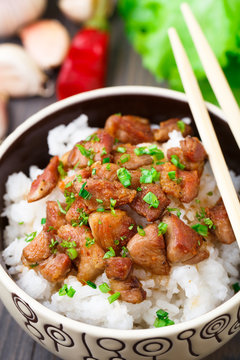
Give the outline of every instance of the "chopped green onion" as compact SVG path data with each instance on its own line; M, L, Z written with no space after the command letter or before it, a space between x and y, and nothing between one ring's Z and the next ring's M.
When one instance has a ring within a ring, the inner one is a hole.
M78 257L78 253L76 249L72 248L68 248L70 249L67 249L67 253L70 259L73 260Z
M85 182L82 186L79 192L79 196L83 197L85 199L89 199L93 196L85 189L83 188L86 186L87 182Z
M106 209L102 206L100 206L95 210L98 212L104 212L105 210Z
M151 183L158 181L160 177L160 173L157 172L155 168L152 167L151 170L146 169L142 168L141 169L141 174L140 181L141 185L142 183L146 184Z
M73 182L72 181L68 182L65 186L65 189L71 187L73 184Z
M211 191L207 193L208 196L212 196L213 194L213 192Z
M110 159L111 158L107 157L103 159L103 164L108 163L110 163Z
M104 146L101 153L101 157L102 156L107 154L106 148Z
M211 228L214 229L217 227L213 224L213 221L209 218L204 218L203 221L208 227L210 230Z
M46 218L42 218L41 221L42 226L43 225L46 224Z
M122 147L118 147L117 150L117 152L121 153L125 153L126 152L126 148Z
M103 284L99 285L99 290L103 293L109 293L107 292L111 291L111 289L105 281Z
M121 236L120 239L122 241L123 241L128 237L124 236Z
M116 204L117 200L112 198L110 198L110 203L113 208Z
M122 164L128 162L130 159L130 155L129 154L125 154L120 157L120 161Z
M89 135L85 140L86 142L90 141L95 142L99 142L100 141L99 137L95 134L91 134L93 135Z
M24 224L24 221L21 221L17 224L22 225Z
M167 230L168 225L166 223L162 222L161 221L158 225L158 234L159 236L165 234Z
M72 287L71 285L69 289L67 285L68 284L64 284L60 290L59 288L59 293L58 291L59 296L63 296L66 295L71 298L73 297L76 292L76 290L72 288Z
M80 163L80 161L78 161L73 168L75 170L78 166Z
M97 287L96 284L88 280L87 282L86 280L86 284L94 289L98 288Z
M92 159L93 159L94 155L95 155L92 149L87 150L84 146L80 144L76 144L76 147L80 150L81 154L87 158Z
M33 232L29 234L24 234L26 235L25 242L30 242L36 237L37 231L36 231L34 232Z
M80 174L76 175L76 176L74 180L77 180L80 184L82 181L82 176L83 175Z
M181 120L180 119L177 123L177 125L179 129L181 132L182 134L185 130L185 126L186 127L185 123Z
M117 239L113 241L115 242L114 243L117 245L119 245L120 241Z
M61 247L66 248L75 248L77 245L75 241L69 241L63 240L60 244Z
M87 165L90 166L95 162L91 159L89 159Z
M102 221L100 220L98 220L98 224L101 225L102 223Z
M232 287L235 293L239 292L240 290L240 285L237 281L236 283L232 284Z
M33 268L37 267L39 264L37 263L33 263L35 264L30 264L30 267Z
M176 171L172 171L168 172L168 174L169 179L171 179L171 180L176 182L178 185L182 180L182 178L176 178Z
M140 236L145 236L145 232L142 226L138 225L140 226L137 226L137 231Z
M75 196L73 192L70 193L66 191L64 192L65 200L67 205L65 210L68 211L71 206L75 200Z
M97 202L102 204L103 202L104 201L100 199L96 199Z
M142 191L142 188L141 187L137 187L137 191L140 192Z
M199 199L195 199L195 202L198 204L200 204L200 200Z
M176 155L171 155L171 163L177 167L182 170L185 168L185 165L181 164L180 161L179 157Z
M134 150L134 151L137 156L141 156L146 154L149 155L155 156L157 160L160 160L164 158L164 153L156 146L158 145L153 144L148 147L136 147Z
M52 237L50 244L49 245L50 250L51 248L51 253L55 254L57 251L58 250L54 247L60 243L56 240L55 241Z
M208 227L206 225L198 224L200 223L196 224L190 227L202 236L207 236L208 234Z
M111 257L114 257L116 255L114 249L112 247L108 247L109 251L108 251L104 254L103 259L107 259Z
M96 168L93 168L92 171L92 175L95 175L96 173Z
M181 211L177 208L172 208L168 207L167 210L170 212L175 212L176 210L176 214L179 219L181 215Z
M206 214L205 210L202 206L200 209L200 213L198 212L196 212L196 217L199 221L204 218L205 218Z
M117 292L112 295L108 297L108 300L110 304L117 300L120 296L122 294L119 292Z
M63 209L58 199L57 202L60 212L66 215L67 212Z
M110 171L111 170L111 166L110 163L107 163L106 168L106 170Z
M79 209L78 207L77 212L79 212L79 218L78 216L79 223L80 228L83 225L87 225L89 216L86 212L83 211L83 209Z
M130 230L132 230L134 226L134 224L132 224L127 228Z
M64 169L64 166L62 161L59 161L59 164L57 170L58 168L58 172L60 175L61 179L65 178L67 174Z
M149 192L143 197L143 201L144 201L151 206L148 207L152 208L150 207L158 208L159 204L159 201L155 194L151 192Z
M122 257L126 257L128 252L128 249L124 246L122 246Z
M157 317L154 323L154 326L158 328L158 327L162 327L172 325L174 324L174 321L170 320L168 317L168 313L161 309L156 312Z
M114 140L114 144L115 144L119 143L119 139L115 138Z
M85 245L87 248L91 248L89 247L95 243L95 239L93 238L86 237L86 241Z
M121 182L124 187L127 187L131 185L131 175L129 171L125 168L124 167L117 170L117 175L120 182Z
M54 231L56 230L53 226L49 226L47 232Z

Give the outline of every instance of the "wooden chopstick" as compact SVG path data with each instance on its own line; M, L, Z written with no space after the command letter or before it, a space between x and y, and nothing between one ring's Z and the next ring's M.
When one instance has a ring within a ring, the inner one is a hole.
M240 204L234 187L226 164L208 112L199 87L186 53L175 29L171 27L168 32L175 59L189 103L195 122L204 146L208 154L210 163L221 195L227 211L235 235L240 248Z
M191 36L208 79L219 103L224 113L233 134L240 149L240 110L238 105L231 90L226 78L221 68L215 55L212 50L199 25L191 10L190 6L186 3L181 4L181 9L186 23Z

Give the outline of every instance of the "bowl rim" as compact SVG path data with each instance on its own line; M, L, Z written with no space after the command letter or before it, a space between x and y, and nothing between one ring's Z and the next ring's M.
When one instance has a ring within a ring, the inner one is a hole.
M139 329L126 330L106 328L100 326L92 325L66 317L46 307L22 290L8 274L0 263L0 281L5 288L11 293L17 293L28 303L32 304L33 308L37 309L39 317L46 318L50 321L57 322L62 324L73 331L91 334L93 336L97 337L101 328L101 336L109 338L115 337L128 340L139 340L148 337L170 336L190 328L199 327L207 321L227 312L236 306L240 304L240 292L236 294L222 304L218 306L214 309L194 319L170 326L161 328ZM159 87L141 86L116 86L114 87L108 87L79 94L54 103L37 112L31 116L21 124L4 140L0 146L0 159L5 153L15 140L31 127L46 117L69 106L88 100L93 100L94 98L109 97L119 95L147 95L158 96L180 101L187 103L187 98L185 94L180 92ZM211 103L206 103L208 110L225 121L225 117L221 109Z

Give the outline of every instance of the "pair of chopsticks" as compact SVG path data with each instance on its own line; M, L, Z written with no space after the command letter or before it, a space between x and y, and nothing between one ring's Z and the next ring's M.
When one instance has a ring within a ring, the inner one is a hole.
M198 84L183 46L177 33L175 28L170 28L168 32L172 48L177 65L186 95L198 130L204 146L209 156L209 160L221 195L227 211L235 235L240 248L240 203L234 187L215 132L207 109ZM240 111L232 92L219 64L189 6L186 2L181 5L181 10L196 48L209 81L221 107L240 149Z

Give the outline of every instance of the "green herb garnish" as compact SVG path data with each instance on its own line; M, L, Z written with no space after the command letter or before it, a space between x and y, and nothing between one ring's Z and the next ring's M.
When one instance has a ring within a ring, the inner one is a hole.
M154 323L154 326L158 328L158 327L162 327L172 325L174 324L174 321L170 320L168 317L168 313L161 309L156 312L157 317Z
M128 252L128 249L124 246L122 246L122 257L126 257Z
M142 226L138 225L140 226L137 226L137 231L140 236L145 236L145 232Z
M106 168L106 170L110 171L111 170L111 166L110 163L107 163Z
M24 221L22 221L18 222L19 225L23 225L24 223Z
M112 295L108 297L108 300L110 304L117 300L120 296L122 294L119 292L117 292Z
M57 251L58 250L54 247L56 246L60 243L56 240L55 241L52 237L50 244L49 245L50 250L51 248L51 253L55 254Z
M58 199L57 202L59 209L61 213L66 215L67 212L63 209Z
M146 169L142 168L141 169L141 174L140 181L141 185L142 183L146 184L151 183L158 181L160 177L160 173L157 172L155 168L152 167L151 170Z
M131 185L131 175L129 171L125 168L124 167L117 170L117 175L120 182L121 182L124 187L127 187Z
M104 201L100 199L96 199L97 202L102 204L103 202Z
M109 163L110 163L110 159L111 158L107 157L105 158L104 158L102 162L104 163L102 164Z
M144 201L151 206L148 207L152 208L150 207L158 208L159 204L159 201L155 194L151 192L149 192L143 197L143 201Z
M153 144L147 147L136 147L134 150L134 151L137 156L141 156L146 154L149 155L156 156L154 157L158 160L160 160L164 158L164 153L156 146L158 145Z
M127 228L130 230L132 230L134 226L134 224L132 224Z
M88 280L87 282L86 280L86 284L94 289L98 288L97 287L96 284Z
M168 225L166 223L162 222L161 221L158 225L158 234L159 236L165 234L167 230Z
M180 119L177 123L177 125L179 129L181 132L182 134L184 132L186 127L185 123L181 120Z
M121 153L125 153L126 152L126 148L124 147L120 147L120 145L117 149L117 152Z
M47 224L46 223L46 218L42 218L41 221L41 225Z
M73 192L70 192L70 193L66 191L64 192L65 200L67 205L65 210L68 211L71 206L75 200L75 196Z
M177 217L180 218L181 214L181 211L177 208L172 208L168 207L167 210L170 212L176 212Z
M25 237L25 242L30 242L36 237L37 231L33 232L29 234L25 234L26 238Z
M182 170L185 168L185 165L181 164L180 161L179 157L176 155L171 155L171 163L177 167Z
M171 180L176 182L177 184L181 183L182 179L183 178L177 178L176 175L176 171L172 171L168 172L168 174L169 179L171 179Z
M96 173L96 168L93 168L92 171L92 175L95 175Z
M71 260L73 260L78 257L78 253L76 249L72 248L70 248L66 250L67 254Z
M211 192L210 190L207 194L208 196L212 196L213 194L212 190Z
M205 225L203 225L199 223L197 224L196 224L190 227L202 236L207 236L208 234L208 227Z
M62 161L59 161L59 164L57 168L58 169L58 173L60 174L61 179L65 178L67 174L64 169L64 166Z
M69 289L67 285L68 284L64 284L61 289L60 288L58 292L59 296L63 296L66 295L71 298L73 297L76 292L76 290L72 288L72 287L71 285Z
M93 196L85 189L85 187L87 183L86 181L82 186L79 192L79 196L80 196L85 199L89 199Z
M114 249L112 247L108 247L109 251L108 251L104 254L103 259L107 259L111 257L114 257L116 255Z
M125 154L120 157L120 161L122 164L128 162L130 159L130 154Z
M106 148L104 146L102 149L101 156L108 154L107 153Z
M111 291L111 289L105 281L103 284L99 285L99 290L103 293L109 293L107 292Z
M93 245L95 243L95 239L93 238L86 237L86 241L85 246L88 248L92 247L90 246Z

